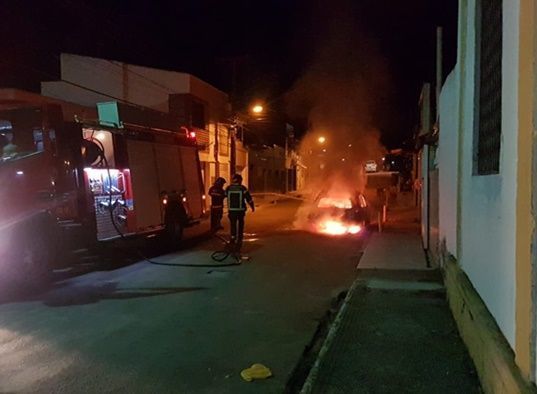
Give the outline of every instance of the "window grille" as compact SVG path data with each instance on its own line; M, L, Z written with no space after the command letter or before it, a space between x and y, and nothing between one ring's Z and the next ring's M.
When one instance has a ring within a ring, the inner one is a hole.
M196 130L196 140L198 145L198 149L203 150L201 151L209 152L210 141L209 132L210 131L204 130L198 130L200 129Z
M229 155L229 136L227 130L225 131L219 131L218 141L219 143L219 151L220 155L226 156Z
M475 172L479 175L495 174L499 173L501 138L501 123L502 115L501 111L502 79L502 0L481 0L479 4L480 22L479 26L480 30L479 38L478 79L478 100L477 123L477 143L474 149L475 153Z

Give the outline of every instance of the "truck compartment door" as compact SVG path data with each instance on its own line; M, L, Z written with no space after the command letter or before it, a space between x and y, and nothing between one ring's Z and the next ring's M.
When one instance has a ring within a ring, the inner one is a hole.
M185 180L185 185L187 192L187 197L189 202L190 214L195 218L201 217L203 208L202 195L203 187L201 177L201 172L198 155L197 148L188 146L181 146L180 148Z
M161 207L157 165L156 164L154 148L152 143L142 141L128 140L127 146L133 193L134 207L136 218L136 226L138 231L148 230L158 226L162 223L161 214Z
M184 180L182 164L180 158L179 146L175 145L155 144L155 150L158 173L158 177L161 190L165 190L169 192L173 190L179 192L186 188Z

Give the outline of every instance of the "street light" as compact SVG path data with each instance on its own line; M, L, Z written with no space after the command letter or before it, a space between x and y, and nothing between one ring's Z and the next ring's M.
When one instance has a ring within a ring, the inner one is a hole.
M320 144L324 144L326 140L326 139L324 136L320 136L318 139L318 141Z
M231 172L234 172L236 168L236 133L238 128L237 119L239 114L247 118L246 123L250 121L254 122L267 120L268 113L277 113L274 109L270 107L266 108L259 102L250 106L249 107L250 116L244 113L236 113L236 116L232 119L231 130L231 147L230 162ZM290 137L294 136L293 132L294 130L290 124L286 123L285 126L285 144L284 148L285 164L285 192L288 193L289 175L287 165L287 160L289 153L288 141Z
M230 173L234 174L236 170L236 145L237 133L240 126L242 135L244 121L243 123L240 119L242 117L247 118L249 117L246 113L235 112L231 119L230 130L230 143L231 147L230 154ZM250 108L250 112L251 112L259 117L254 120L262 120L260 115L262 115L265 109L260 103L254 105ZM240 140L244 141L243 135Z
M264 109L264 108L261 104L257 104L253 106L252 109L251 109L254 114L259 114L263 113Z

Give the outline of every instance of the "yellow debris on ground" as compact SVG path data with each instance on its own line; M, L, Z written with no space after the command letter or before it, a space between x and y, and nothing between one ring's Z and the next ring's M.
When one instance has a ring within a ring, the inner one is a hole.
M270 369L262 364L255 363L250 367L241 371L241 377L246 381L250 382L256 379L265 379L272 376L272 373Z

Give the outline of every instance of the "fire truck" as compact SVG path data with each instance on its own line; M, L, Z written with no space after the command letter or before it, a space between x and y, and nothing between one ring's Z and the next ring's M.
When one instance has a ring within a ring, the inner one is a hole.
M194 131L175 125L166 114L111 102L97 104L96 118L88 117L88 111L81 116L81 107L31 93L9 89L0 89L0 278L21 279L25 281L40 281L54 268L66 261L66 256L71 250L92 247L111 240L135 236L160 237L175 245L181 240L184 228L197 223L205 213L205 197Z

